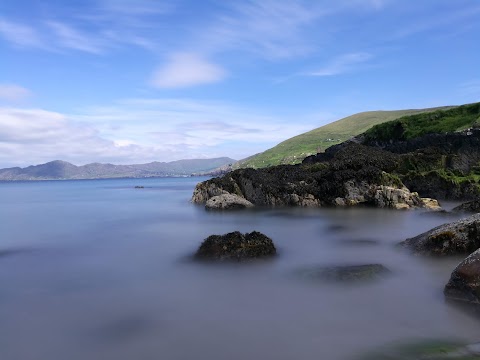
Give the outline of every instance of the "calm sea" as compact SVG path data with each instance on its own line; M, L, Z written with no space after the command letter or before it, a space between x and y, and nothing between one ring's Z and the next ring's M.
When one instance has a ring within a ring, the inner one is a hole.
M480 341L480 321L444 303L442 290L459 258L435 260L412 256L396 249L393 244L438 225L459 218L454 216L427 215L414 211L392 211L376 209L269 209L223 213L206 212L203 208L189 203L193 188L200 178L21 182L0 183L0 360L154 360L337 359L349 359L375 347L415 339L445 338L472 341ZM203 265L190 262L189 257L208 235L235 231L262 231L273 239L279 252L278 258L272 261L237 265ZM391 276L375 282L359 284L337 284L308 281L296 275L298 270L315 266L380 263L392 270Z

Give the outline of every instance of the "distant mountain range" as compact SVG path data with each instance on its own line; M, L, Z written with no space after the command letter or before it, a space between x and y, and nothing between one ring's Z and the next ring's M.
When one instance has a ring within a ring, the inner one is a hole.
M23 168L17 167L0 169L0 180L56 180L79 179L131 178L160 177L174 177L206 174L217 168L234 163L236 160L230 158L222 157L223 158L203 159L195 159L181 160L169 162L153 162L144 164L124 165L118 165L97 163L93 163L81 166L77 166L67 162L58 160L38 165L30 166Z

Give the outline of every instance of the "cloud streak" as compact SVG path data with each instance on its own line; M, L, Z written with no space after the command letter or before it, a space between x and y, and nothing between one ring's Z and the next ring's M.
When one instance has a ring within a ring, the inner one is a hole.
M305 73L305 75L310 76L322 77L339 75L350 72L355 71L360 65L365 63L373 58L373 55L363 52L356 53L352 53L343 55L338 57L334 59L328 64L321 68L311 72Z
M23 100L31 96L32 95L31 91L21 86L14 84L0 84L0 100L8 101L9 102L13 102Z
M180 88L212 83L223 80L226 76L226 71L221 67L210 62L197 54L189 53L177 53L171 55L167 63L159 67L152 76L151 82L153 86L160 88Z
M26 48L46 48L43 40L37 32L33 27L15 22L10 21L0 18L0 35L4 37L8 41L14 45L19 47Z

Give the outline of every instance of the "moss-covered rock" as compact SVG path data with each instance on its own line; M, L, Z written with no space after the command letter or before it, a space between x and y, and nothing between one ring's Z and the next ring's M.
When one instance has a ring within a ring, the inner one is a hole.
M415 237L403 241L400 246L407 248L416 254L437 256L460 255L467 255L480 248L480 214L476 214L467 218L439 226Z

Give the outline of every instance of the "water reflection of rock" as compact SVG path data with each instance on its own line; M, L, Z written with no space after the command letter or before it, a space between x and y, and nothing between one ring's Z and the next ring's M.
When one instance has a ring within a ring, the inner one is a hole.
M360 265L350 265L328 266L314 266L296 270L297 275L306 280L330 282L350 283L355 282L368 282L381 279L390 274L392 272L387 268L380 264L364 264Z
M336 244L343 246L371 246L375 246L379 244L379 241L374 239L363 238L361 239L340 239L332 241Z
M416 360L420 359L439 360L445 359L466 360L480 359L480 343L468 345L459 341L447 340L419 340L408 342L401 344L395 344L378 349L372 351L354 358L357 360Z

